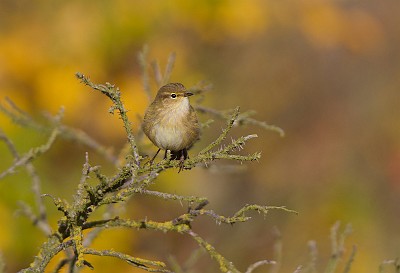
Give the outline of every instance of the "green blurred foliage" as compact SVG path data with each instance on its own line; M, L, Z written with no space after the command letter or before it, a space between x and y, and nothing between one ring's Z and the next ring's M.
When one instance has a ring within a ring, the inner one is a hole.
M142 90L137 54L144 44L150 45L150 57L159 59L164 66L169 52L176 51L178 56L172 80L190 86L204 79L213 83L215 88L206 100L206 105L220 109L232 108L237 106L258 111L257 118L283 127L287 136L282 139L275 134L250 127L245 132L256 132L260 138L248 145L247 150L264 152L260 163L251 164L243 173L226 174L198 169L177 175L174 171L160 177L155 188L171 192L209 197L212 206L221 214L232 213L246 203L264 203L270 205L285 205L300 212L298 216L275 212L265 219L230 227L217 226L208 220L200 221L195 228L241 269L256 260L273 258L274 225L282 232L283 260L281 272L293 272L297 265L308 263L307 241L312 239L318 242L321 264L329 258L329 228L337 220L353 223L354 232L347 245L357 244L358 250L352 272L375 272L384 259L397 257L400 252L399 214L400 202L400 91L400 7L395 0L373 1L272 1L257 0L184 1L53 1L1 0L0 5L0 98L9 97L21 108L38 118L43 110L54 114L62 104L66 108L65 123L87 132L105 145L120 149L125 141L121 122L107 112L109 105L105 98L84 88L74 77L76 70L88 74L97 82L113 82L121 88L132 119L137 124L148 102ZM29 178L22 169L17 174L0 181L0 246L10 273L28 265L44 238L25 218L14 217L18 200L32 201ZM95 244L100 248L112 248L150 259L166 260L171 253L182 264L196 247L191 241L176 235L114 230L103 233ZM58 139L54 148L35 163L43 183L43 191L70 199L78 182L86 147ZM127 217L165 219L174 217L187 208L161 201L138 198L130 202L125 212ZM14 125L0 114L0 126L15 143L21 153L45 142L46 136ZM92 258L97 272L135 272L128 265L106 258ZM193 150L198 150L220 132L221 124L215 123ZM0 170L5 170L13 161L4 144L0 144ZM216 271L216 265L202 256L194 266L206 272ZM90 161L107 169L107 162L92 152ZM48 201L50 218L54 224L60 215Z

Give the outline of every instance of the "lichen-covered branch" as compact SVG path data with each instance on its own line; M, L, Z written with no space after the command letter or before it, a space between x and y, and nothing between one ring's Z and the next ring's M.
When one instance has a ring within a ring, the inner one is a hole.
M240 108L238 106L234 111L229 119L228 119L226 128L223 131L217 139L211 143L209 145L199 152L200 155L205 153L211 150L218 145L219 145L225 140L227 135L232 128L240 112Z
M42 273L45 269L49 263L54 257L56 255L63 250L64 250L73 245L73 241L71 240L65 241L67 242L60 243L60 238L55 234L50 236L47 240L41 247L39 251L38 255L36 255L33 261L28 268L19 271L19 273Z
M290 213L294 213L297 214L297 212L293 210L291 210L283 206L263 206L255 204L251 205L248 204L244 206L244 207L234 214L234 217L244 217L246 212L251 211L256 211L265 215L271 210L282 210Z
M251 218L244 216L245 212L252 210L258 211L266 214L271 209L281 209L290 212L295 212L282 207L261 206L255 205L247 205L242 208L232 217L227 217L216 214L213 210L205 210L203 207L209 202L204 202L194 209L190 209L188 213L180 215L180 216L170 221L162 222L158 222L147 220L138 221L132 220L126 220L117 218L113 219L90 222L85 225L84 229L96 227L126 227L138 229L156 230L166 232L176 232L190 235L210 256L211 258L215 259L218 263L222 272L240 272L232 263L219 253L216 250L211 244L207 242L191 229L190 224L197 217L201 215L207 215L214 219L219 223L232 224L238 222L245 222ZM257 267L263 264L271 264L274 262L265 260L254 264L249 267L246 272L252 272Z
M206 241L196 233L191 230L189 230L184 233L186 233L194 239L211 257L216 260L216 261L219 265L220 270L221 272L225 272L240 273L240 271L235 267L233 263L228 260L218 252L215 249L211 244Z
M143 269L149 272L172 272L164 268L166 267L165 263L157 261L152 261L145 259L135 257L122 253L112 250L98 250L90 248L86 248L81 251L85 254L89 255L104 256L117 258L121 260L125 261L135 267Z
M76 76L82 83L90 87L95 90L99 91L103 94L107 96L113 102L113 106L110 109L110 113L114 113L114 110L118 110L120 116L122 120L132 152L133 157L136 167L139 167L140 163L140 159L138 150L136 142L132 129L132 125L127 116L127 112L121 99L121 94L118 87L116 87L109 83L104 84L106 85L96 84L92 83L89 78L84 76L83 74L78 72Z

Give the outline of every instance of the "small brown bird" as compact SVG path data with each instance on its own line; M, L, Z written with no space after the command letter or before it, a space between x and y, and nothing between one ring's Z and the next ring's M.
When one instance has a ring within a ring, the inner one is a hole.
M193 145L195 141L199 139L200 131L200 126L197 119L196 112L190 104L189 97L194 94L187 91L185 87L179 83L170 83L160 88L154 100L149 106L145 113L144 120L142 126L144 132L156 147L160 148L150 162L152 162L161 149L165 150L165 158L167 154L167 150L171 150L171 159L180 160L180 171L182 170L184 161L188 156L187 150Z

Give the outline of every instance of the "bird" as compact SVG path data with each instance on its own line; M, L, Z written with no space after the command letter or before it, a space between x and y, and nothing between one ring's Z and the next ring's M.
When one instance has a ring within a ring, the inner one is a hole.
M169 150L171 154L171 160L180 160L179 169L179 173L183 168L184 161L189 157L187 150L199 139L200 133L200 125L197 118L196 112L190 103L189 98L193 93L188 91L182 83L168 83L159 89L155 98L145 112L142 127L143 131L150 140L158 149L154 156L150 161L150 165L161 150L165 150L164 158L167 158L167 151Z

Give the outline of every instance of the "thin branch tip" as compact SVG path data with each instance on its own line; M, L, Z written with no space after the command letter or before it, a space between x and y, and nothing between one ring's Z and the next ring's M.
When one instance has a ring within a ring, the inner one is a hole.
M79 80L81 80L85 78L84 74L80 72L76 72L75 75Z

